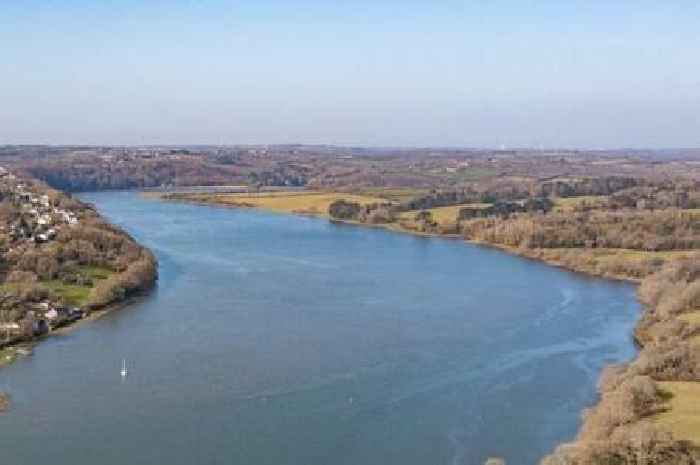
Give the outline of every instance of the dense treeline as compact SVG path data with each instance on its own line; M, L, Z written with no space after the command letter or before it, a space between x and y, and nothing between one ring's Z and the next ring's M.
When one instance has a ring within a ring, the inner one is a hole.
M528 196L522 197L524 190L511 189L512 183L507 183L507 189L444 191L436 191L399 203L362 205L341 201L331 205L329 213L332 218L378 223L395 221L401 212L418 211L411 225L401 224L409 229L414 228L422 232L461 234L467 239L511 247L533 249L562 248L608 248L653 251L687 250L700 248L700 212L693 210L700 202L700 187L692 183L666 183L662 186L642 186L627 178L608 177L597 183L590 180L570 185L566 193L592 193L616 191L611 195L588 202L584 200L565 211L553 209L554 203L550 197ZM453 224L442 225L432 220L427 209L463 204Z
M248 185L252 187L275 186L292 186L297 187L306 185L312 173L312 169L300 163L256 158L239 154L232 155L214 154L193 154L186 151L155 156L145 155L138 156L124 155L99 156L95 155L68 155L37 159L22 160L19 167L30 176L37 178L58 189L71 192L182 186L223 185Z
M132 295L149 289L157 278L157 261L150 251L143 249L135 260L129 263L119 272L97 283L91 297L90 304L91 308L99 308L114 302L116 302Z
M419 196L402 203L399 207L401 211L428 209L438 207L461 204L506 202L531 198L568 197L599 195L609 195L647 183L647 181L628 177L608 176L592 178L588 177L572 178L564 178L539 182L525 178L519 179L505 178L476 183L462 189L437 189L425 195Z
M513 247L540 248L617 248L652 251L681 250L700 248L700 214L676 209L644 212L635 210L619 211L605 211L540 214L519 214L509 218L485 218L462 222L461 230L465 238Z
M292 187L298 187L305 186L308 182L311 170L303 166L292 164L282 164L271 169L267 169L258 171L251 171L248 176L249 185L255 187L285 186Z
M438 207L462 204L477 203L489 203L494 202L498 199L510 199L521 198L527 195L527 189L518 190L514 189L499 195L491 192L479 192L474 189L464 189L460 190L437 190L425 195L414 198L404 202L397 208L402 211L421 210L425 210Z
M33 283L37 287L41 287L41 281L58 279L67 284L82 284L94 286L89 303L90 307L96 308L121 299L136 292L150 288L157 276L157 264L154 256L146 249L137 244L133 239L124 232L104 222L95 215L84 219L79 228L65 228L58 235L55 242L49 246L42 246L25 249L17 248L6 255L6 262L14 271L10 273L9 280L16 271L24 272L23 281ZM104 268L115 272L104 280L94 281L80 271L81 267L88 266Z
M94 157L81 157L59 160L28 163L23 168L28 174L43 181L57 189L74 192L81 191L94 191L114 189L131 189L170 186L241 184L247 181L246 176L233 166L215 165L194 157L183 157L176 159L134 159L123 162L114 161L106 162Z
M540 182L535 188L532 194L536 196L544 197L548 196L565 197L601 195L607 196L619 191L640 185L643 182L639 179L631 177L609 176L602 176L600 177L584 177L572 179L558 179Z
M340 199L332 203L329 207L329 214L333 219L357 221L372 224L383 224L393 222L396 218L396 210L392 204L388 203L374 203L365 205Z

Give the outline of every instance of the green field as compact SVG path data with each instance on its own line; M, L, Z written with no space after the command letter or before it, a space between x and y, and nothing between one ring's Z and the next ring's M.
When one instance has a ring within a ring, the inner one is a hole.
M83 266L79 268L79 272L95 280L106 279L111 276L114 272L106 268L94 266Z
M46 289L53 295L63 301L66 305L83 306L88 303L92 292L93 286L88 285L68 284L59 279L39 281L37 284ZM115 272L105 268L93 266L82 266L77 268L78 272L90 278L94 281L106 279ZM13 294L17 294L23 283L5 283L0 286L0 290Z
M42 281L41 285L47 288L53 294L61 298L66 304L79 306L83 306L88 302L92 289L90 286L83 286L70 284L66 284L59 280L52 280L48 281Z

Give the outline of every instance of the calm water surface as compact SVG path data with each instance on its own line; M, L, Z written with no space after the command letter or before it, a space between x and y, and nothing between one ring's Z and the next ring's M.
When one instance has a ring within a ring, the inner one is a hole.
M480 464L490 455L504 456L510 465L533 464L555 444L576 434L581 409L595 400L595 382L603 364L630 358L635 353L630 335L638 310L632 285L584 277L495 251L448 240L419 238L374 229L334 225L323 220L250 211L159 202L131 193L101 193L82 196L158 254L161 278L157 291L134 305L38 345L34 355L0 371L0 388L12 395L12 409L0 418L0 448L3 464L102 465L123 464L388 465ZM130 375L123 382L119 375L122 357L128 360Z

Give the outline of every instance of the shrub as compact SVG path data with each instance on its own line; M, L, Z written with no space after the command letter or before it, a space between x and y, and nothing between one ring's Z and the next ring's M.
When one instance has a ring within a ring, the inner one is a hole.
M632 423L656 411L662 399L653 380L647 376L634 376L623 381L614 389L603 393L600 403L595 407L585 412L585 422L580 436L585 439L602 439L610 435L614 430L620 426Z
M361 210L360 204L355 202L349 202L343 199L339 199L330 204L328 213L332 218L341 219L357 219L358 216Z
M391 222L395 220L395 216L393 212L389 208L385 207L380 207L372 210L368 213L366 221L371 224L380 224L387 223Z
M700 380L700 349L689 342L672 338L662 345L645 348L632 366L635 373L652 377L657 380L678 380L689 381Z
M38 281L38 277L34 272L28 271L16 270L12 270L8 275L5 280L10 283L34 283Z

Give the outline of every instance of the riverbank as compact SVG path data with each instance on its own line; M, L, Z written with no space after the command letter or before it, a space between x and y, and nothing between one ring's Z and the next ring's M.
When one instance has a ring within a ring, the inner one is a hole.
M513 255L538 261L569 271L581 273L590 276L623 281L639 284L643 281L640 278L599 268L585 266L580 263L589 261L567 259L566 253L571 253L571 249L560 249L553 251L545 249L531 249L510 246L478 240L466 239L458 234L448 234L433 232L423 232L403 227L399 224L392 223L382 224L371 224L350 220L341 220L333 219L331 222L362 227L375 227L398 233L415 235L421 237L430 237L463 241L467 243L496 249ZM615 255L617 251L608 251L607 255ZM590 258L595 258L592 252Z
M0 368L12 362L18 356L22 356L29 355L33 346L38 342L52 335L57 335L64 334L77 328L83 324L94 321L112 312L124 308L145 297L148 293L155 285L157 277L154 277L152 282L146 283L140 291L126 295L119 299L103 304L92 306L89 311L85 313L83 317L68 321L52 329L48 332L38 337L24 340L19 340L15 343L7 344L0 349Z
M5 172L0 179L0 186L3 190L2 206L4 214L0 220L0 235L4 264L0 279L0 367L13 362L19 357L31 354L32 347L47 337L65 331L81 322L90 321L129 302L134 297L149 291L158 279L157 262L153 254L134 240L129 234L106 221L93 207L33 179Z
M635 353L631 339L619 336L630 331L638 312L633 286L567 273L481 247L465 246L454 241L428 240L363 228L338 226L305 217L147 200L132 191L85 194L107 219L121 225L158 254L161 278L158 290L141 303L38 346L34 356L3 372L3 388L11 395L12 407L5 416L5 444L12 445L9 461L33 463L49 453L68 463L81 463L80 440L99 430L138 446L125 453L138 461L144 450L162 450L158 460L182 463L236 456L243 449L251 462L300 464L339 460L351 463L448 463L457 456L462 463L478 463L501 452L512 463L533 464L556 444L551 438L567 439L577 424L578 412L594 398L596 372L602 368L602 355L621 361ZM190 425L193 417L209 419L195 431L184 427L140 445L139 439L167 424ZM453 431L472 427L474 417L485 420L454 443L447 441ZM43 451L16 453L32 440L45 444ZM340 456L337 447L357 432L362 432ZM549 401L566 397L569 408L550 408ZM118 374L124 357L130 374L123 382ZM201 443L190 455L185 450L194 436ZM95 450L119 452L96 442ZM513 433L502 436L505 421ZM58 428L66 432L58 437L50 432ZM231 407L240 421L231 422ZM538 391L526 404L519 401Z
M123 298L122 300L114 301L103 306L94 308L82 318L72 321L36 338L18 341L4 346L0 351L0 369L9 365L21 358L31 356L35 346L47 338L66 334L71 331L77 330L86 323L93 322L111 313L119 310L131 305L146 296L150 289L155 286L155 279L150 287L146 287L141 293L128 296ZM6 411L10 406L10 398L6 393L0 392L0 413Z
M599 403L585 413L580 432L576 440L559 448L553 455L544 459L545 464L600 464L618 457L621 464L638 463L639 456L655 457L651 463L662 464L691 463L700 457L700 415L687 407L700 398L700 319L690 317L700 310L700 290L697 252L690 250L650 252L627 249L574 248L553 249L518 247L481 240L468 240L473 243L496 248L512 254L542 261L565 269L611 279L620 279L640 284L640 299L644 305L644 311L634 332L634 336L641 349L637 358L626 365L607 368L601 378L601 395ZM460 235L421 231L403 226L400 222L378 223L333 219L341 223L384 228L393 231L418 235L463 239ZM232 207L265 207L261 205L250 205L197 198L195 203L222 205ZM186 197L168 200L191 201ZM282 211L287 214L301 211Z
M548 249L530 249L474 239L465 239L461 234L432 231L421 231L402 222L371 223L348 219L332 218L322 207L327 207L335 200L353 198L367 204L388 201L380 197L359 196L342 193L325 193L320 206L315 200L308 200L320 194L316 192L305 193L297 191L286 197L284 193L238 194L169 194L149 192L143 195L165 201L184 202L201 205L212 205L230 208L257 208L282 214L294 214L323 218L339 224L386 229L390 231L424 237L437 237L463 241L473 244L494 248L515 255L544 262L556 267L597 277L632 282L638 284L642 282L642 277L617 271L611 266L605 266L607 262L621 261L632 267L636 266L641 258L651 258L666 259L676 254L677 258L686 258L692 251L673 253L664 252L660 253L646 252L643 256L635 251L624 249L578 249L570 248ZM293 196L295 200L290 202L288 198ZM602 262L604 266L595 266Z
M601 398L599 403L583 413L584 421L576 440L557 448L554 454L543 459L543 465L575 464L597 465L617 456L622 464L637 464L638 455L656 457L651 463L675 465L689 458L700 459L700 412L694 407L700 400L700 311L700 276L694 275L683 286L676 286L662 302L640 296L644 310L632 335L641 349L636 359L625 365L608 367L601 376ZM700 255L693 251L682 251L675 253L642 253L626 250L565 249L561 250L531 249L475 240L465 240L470 243L495 248L507 253L536 260L564 269L602 278L627 281L649 288L654 286L660 272L642 277L614 271L612 267L591 265L604 255L627 262L625 268L635 270L638 266L640 258L665 260L664 270L672 270L677 266L692 266L700 261ZM462 238L458 235L420 232L393 224L378 226L392 231L433 237ZM669 305L672 300L675 311L660 315L659 306ZM343 221L348 224L364 226L363 222ZM668 364L676 365L675 370L668 371ZM679 293L683 302L678 304Z
M232 193L228 194L194 193L181 193L163 194L147 193L148 196L177 201L188 201L205 204L214 204L238 208L259 208L282 213L289 213L328 217L329 206L334 202L340 199L345 199L362 205L366 205L386 201L376 196L316 191L293 191L289 192Z

